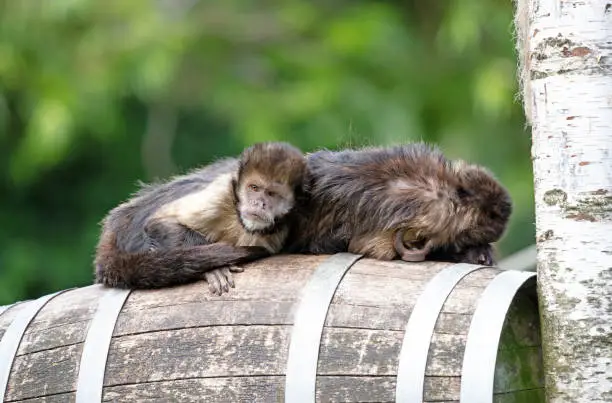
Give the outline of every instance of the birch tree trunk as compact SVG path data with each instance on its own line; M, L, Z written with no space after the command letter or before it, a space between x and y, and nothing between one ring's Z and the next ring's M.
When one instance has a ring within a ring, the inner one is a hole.
M612 1L596 0L517 0L516 23L522 88L527 118L532 127L532 153L535 184L539 295L541 308L547 398L548 402L612 402Z

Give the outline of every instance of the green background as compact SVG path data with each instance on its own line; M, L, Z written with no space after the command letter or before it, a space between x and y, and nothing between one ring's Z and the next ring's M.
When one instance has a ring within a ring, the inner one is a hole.
M370 1L124 0L0 1L0 271L0 304L28 298L64 288L92 283L92 259L102 216L136 189L136 182L181 172L224 155L234 155L256 140L286 140L305 150L366 145L386 145L423 139L439 144L449 157L458 157L488 166L511 192L515 206L509 230L499 245L501 257L533 243L534 227L530 143L517 88L511 2L506 0L414 1Z

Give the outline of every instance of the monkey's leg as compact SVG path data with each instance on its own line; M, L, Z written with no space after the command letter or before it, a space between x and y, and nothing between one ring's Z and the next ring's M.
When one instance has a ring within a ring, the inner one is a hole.
M354 236L350 241L348 245L348 252L358 254L363 254L364 256L381 260L393 260L396 256L396 252L393 243L393 235L390 233L383 232L379 233L368 233Z

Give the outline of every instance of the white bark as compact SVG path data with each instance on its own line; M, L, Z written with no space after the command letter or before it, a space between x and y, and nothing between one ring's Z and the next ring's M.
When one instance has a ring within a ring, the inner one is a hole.
M612 1L596 0L571 1L565 0L518 0L516 19L525 111L532 126L533 146L532 151L535 185L539 293L541 309L547 396L548 402L612 402Z

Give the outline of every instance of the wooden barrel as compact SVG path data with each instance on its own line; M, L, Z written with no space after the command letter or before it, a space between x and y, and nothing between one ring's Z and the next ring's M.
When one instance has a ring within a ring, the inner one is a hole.
M9 306L0 316L0 390L6 402L188 402L310 402L314 401L439 402L544 402L539 320L533 273L511 272L471 265L431 262L414 263L378 261L348 254L328 256L280 255L249 264L244 272L236 276L236 288L224 296L212 296L205 281L167 289L130 292L108 289L97 285L69 290Z

